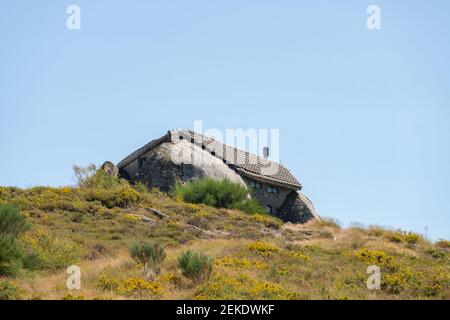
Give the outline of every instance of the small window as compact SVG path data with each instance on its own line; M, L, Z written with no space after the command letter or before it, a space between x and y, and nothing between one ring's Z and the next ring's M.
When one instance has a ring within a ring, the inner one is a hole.
M205 145L202 144L202 149L205 150L206 149Z
M195 142L194 138L191 138L191 143L194 143Z
M269 186L268 189L268 193L280 194L279 193L279 189Z
M273 210L271 206L267 206L266 208L266 212L270 214L273 213Z
M183 136L179 136L179 140L183 140L185 138Z
M214 151L213 152L212 150L211 155L215 156L216 155Z

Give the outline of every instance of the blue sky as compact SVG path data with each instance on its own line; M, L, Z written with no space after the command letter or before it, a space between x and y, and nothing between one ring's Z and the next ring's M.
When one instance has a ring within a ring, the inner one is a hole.
M426 226L432 239L450 238L450 25L448 1L298 1L238 0L216 1L108 1L104 0L42 1L26 1L14 0L0 3L0 184L27 187L38 185L69 185L74 183L72 164L101 163L105 160L117 162L136 148L173 128L192 128L194 120L202 120L205 128L280 128L280 159L298 178L320 214L338 219L345 224L359 222L415 230L423 233ZM366 28L366 9L371 3L381 7L381 31L371 31ZM81 30L69 31L66 27L66 9L72 3L81 7Z

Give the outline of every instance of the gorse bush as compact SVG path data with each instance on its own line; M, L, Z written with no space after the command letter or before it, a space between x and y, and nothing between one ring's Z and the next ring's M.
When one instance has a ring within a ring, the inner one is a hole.
M423 240L422 236L416 233L409 231L411 232L399 231L393 231L389 232L386 232L386 238L395 243L406 243L412 245L414 245L418 243Z
M43 229L39 228L28 232L19 237L25 253L23 260L24 267L31 270L54 270L64 268L80 260L83 251L80 245L68 239L63 239L55 237L53 234Z
M118 294L123 295L141 296L158 295L162 293L163 289L158 283L151 282L140 278L133 277L121 279L113 278L106 275L102 275L97 281L95 285L98 288L105 291L112 291Z
M191 279L196 280L208 279L212 271L213 265L213 259L199 252L194 252L189 250L182 253L178 259L178 262L184 276Z
M247 189L239 184L231 182L227 180L216 180L208 177L182 184L177 183L172 190L173 195L182 199L187 202L194 203L199 203L219 208L238 209L250 213L265 213L265 211L257 201L250 199L249 194Z
M157 243L150 243L145 241L140 243L133 243L130 247L130 253L133 259L139 263L143 264L144 268L142 273L144 277L154 279L160 271L162 262L166 258L166 254L164 248L161 244Z
M8 205L1 205L0 208L0 276L15 276L20 270L22 266L23 252L17 241L17 237L19 233L26 230L29 226L26 222L24 217L20 212L17 207Z
M97 201L108 208L121 207L126 207L134 204L138 202L140 198L140 194L130 186L130 184L125 180L109 174L103 170L97 170L94 164L87 167L82 167L74 166L74 171L85 200L90 201Z

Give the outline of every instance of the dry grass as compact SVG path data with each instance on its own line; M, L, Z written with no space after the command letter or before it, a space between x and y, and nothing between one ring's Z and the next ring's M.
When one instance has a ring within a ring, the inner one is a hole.
M82 249L77 262L69 261L81 267L82 276L82 290L68 290L65 285L68 276L64 268L25 270L15 279L7 279L22 289L21 297L27 299L253 299L450 299L450 254L447 241L441 241L435 245L414 234L373 226L369 227L359 226L343 229L333 220L312 221L302 225L286 224L280 226L276 219L263 216L253 216L236 210L220 209L185 203L156 191L134 190L138 193L137 202L125 207L109 207L98 202L85 199L82 190L75 188L42 188L27 190L0 187L0 203L21 203L28 220L33 226L31 233L39 229L53 238L62 240ZM127 249L130 243L141 240L157 241L165 246L167 256L162 265L162 270L153 283L141 278L141 267L132 260ZM195 282L181 275L177 257L185 250L200 252L214 259L214 267L210 278ZM376 252L391 257L392 263L389 270L383 270L382 290L371 291L366 288L366 262L358 258L357 252ZM163 219L145 208L153 208L164 213ZM122 205L122 199L113 199ZM54 250L48 252L65 252Z

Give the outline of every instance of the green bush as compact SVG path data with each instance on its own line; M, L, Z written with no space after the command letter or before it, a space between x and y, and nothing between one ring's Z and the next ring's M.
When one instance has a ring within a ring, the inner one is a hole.
M178 259L179 265L181 269L184 276L195 280L208 279L212 271L213 263L213 259L199 252L193 252L189 250L182 253Z
M130 253L133 259L139 263L144 264L143 276L147 278L154 279L160 271L162 262L166 258L166 254L164 248L161 244L157 243L150 243L146 241L139 243L133 243L130 247Z
M29 227L25 220L24 216L20 212L17 207L8 205L2 205L0 208L0 276L15 276L20 270L22 266L23 253L17 241L17 237L19 233L25 230Z
M180 198L187 202L194 203L199 203L219 208L223 208L238 209L250 213L266 213L258 202L249 198L249 194L247 189L239 184L231 182L227 180L216 180L208 177L182 184L177 183L172 192L175 196Z
M13 284L6 280L1 280L0 278L0 300L19 300L22 298L21 293L22 290Z
M11 234L11 235L16 236L21 232L29 228L29 226L25 220L24 216L22 215L17 207L8 205L2 205L0 208L0 236Z
M23 252L18 244L16 237L10 234L4 236L0 236L0 276L13 276L17 275L22 267Z

